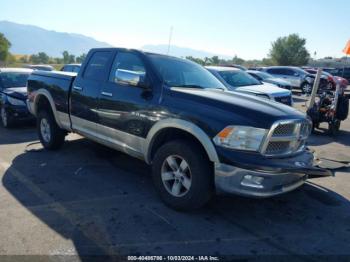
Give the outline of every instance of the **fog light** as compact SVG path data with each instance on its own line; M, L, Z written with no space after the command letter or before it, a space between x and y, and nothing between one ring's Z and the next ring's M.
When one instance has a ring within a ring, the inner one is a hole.
M262 177L249 175L245 175L241 182L241 185L249 187L258 188L263 188L264 186L262 185L264 178Z

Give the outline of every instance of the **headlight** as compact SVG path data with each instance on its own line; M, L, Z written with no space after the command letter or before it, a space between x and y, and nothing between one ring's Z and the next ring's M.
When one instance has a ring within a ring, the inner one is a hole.
M12 105L19 106L24 106L27 104L22 100L16 99L12 97L8 96L7 97L8 102Z
M254 151L259 151L261 145L268 130L264 129L245 126L228 126L219 133L217 135L213 140L216 145L228 148L241 150Z

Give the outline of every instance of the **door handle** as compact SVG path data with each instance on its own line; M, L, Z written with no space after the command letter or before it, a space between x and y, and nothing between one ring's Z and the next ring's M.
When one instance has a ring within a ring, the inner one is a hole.
M73 89L78 91L82 91L84 89L81 87L77 86L73 86Z
M102 92L100 93L104 96L112 97L114 95L112 93L106 92Z

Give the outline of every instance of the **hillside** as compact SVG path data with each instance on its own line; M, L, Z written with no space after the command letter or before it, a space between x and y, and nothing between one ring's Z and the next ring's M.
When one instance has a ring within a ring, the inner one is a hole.
M192 56L198 58L203 58L207 57L218 56L223 59L231 59L232 57L225 55L212 53L210 52L199 50L183 47L176 46L172 45L169 53L170 55L180 57ZM166 54L168 49L168 45L145 45L141 48L144 50L152 52Z
M12 45L10 51L15 54L34 54L40 52L44 52L53 57L60 57L65 49L71 54L78 55L85 53L90 49L96 47L111 47L108 43L101 42L89 37L83 35L77 34L59 32L47 30L36 26L19 24L6 21L0 21L0 33L4 34L6 38L10 41Z

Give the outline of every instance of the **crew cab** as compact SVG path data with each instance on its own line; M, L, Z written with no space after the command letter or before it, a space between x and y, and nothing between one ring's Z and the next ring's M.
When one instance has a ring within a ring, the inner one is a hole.
M152 175L156 189L165 203L175 209L186 210L200 207L209 201L215 192L233 193L247 196L268 197L287 192L300 187L309 177L332 175L328 170L318 168L313 165L313 154L306 149L306 142L311 129L311 124L304 114L290 107L253 96L230 91L206 69L191 61L159 54L147 53L136 50L117 48L103 48L90 50L78 74L61 72L34 72L28 80L28 105L31 111L37 118L37 128L40 141L47 150L56 150L63 145L67 133L75 132L85 137L143 160L152 166Z

